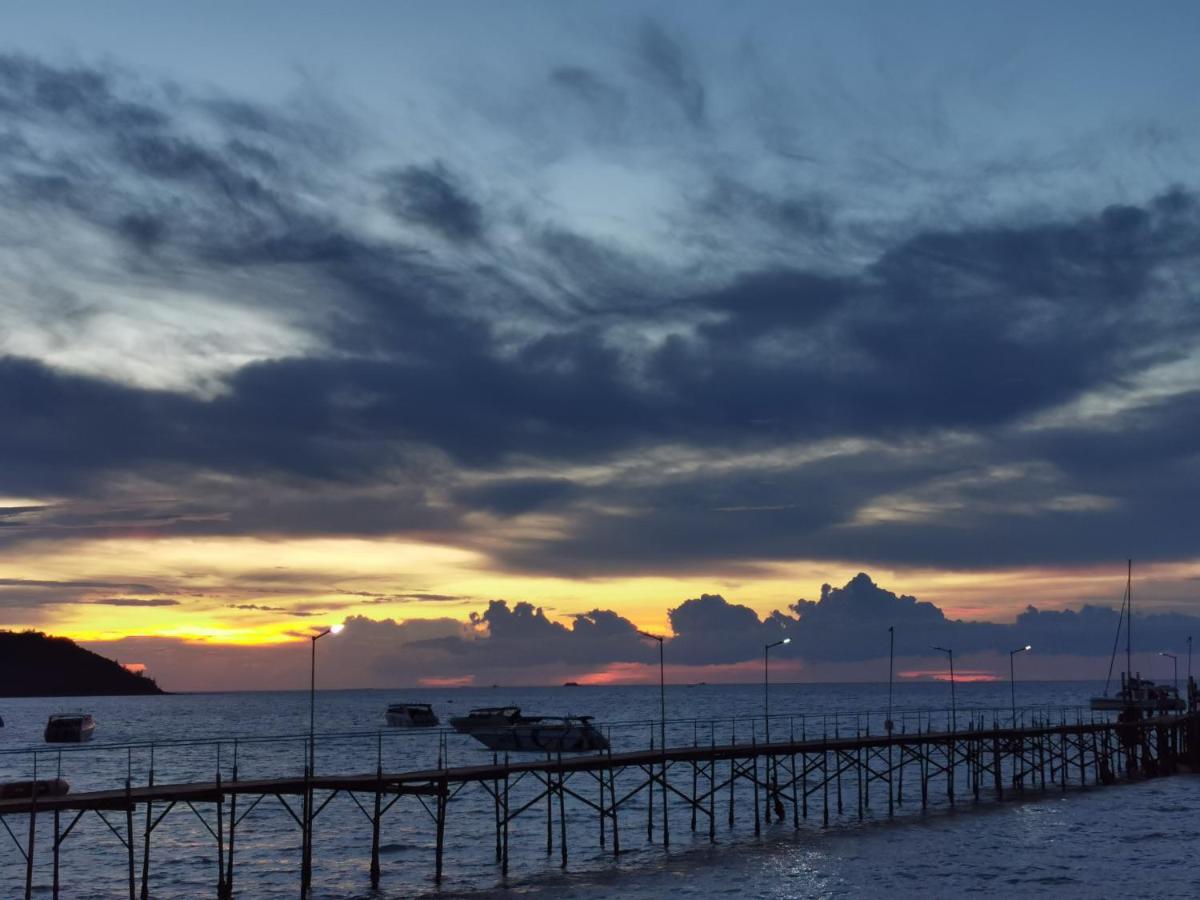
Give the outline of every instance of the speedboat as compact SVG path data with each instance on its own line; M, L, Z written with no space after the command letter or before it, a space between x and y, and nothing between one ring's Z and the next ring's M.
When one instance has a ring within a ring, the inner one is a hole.
M51 715L45 728L44 737L46 742L62 743L83 742L91 740L96 726L94 719L90 714L81 713Z
M562 717L541 717L508 725L477 727L468 732L490 750L510 752L592 752L609 749L609 742L593 724L591 716L566 716Z
M467 715L450 718L450 724L457 732L468 734L480 729L509 727L518 724L539 721L536 717L522 717L520 708L515 706L489 707L471 709Z
M386 717L387 725L395 727L430 727L439 725L439 721L430 704L414 703L394 703L387 706Z

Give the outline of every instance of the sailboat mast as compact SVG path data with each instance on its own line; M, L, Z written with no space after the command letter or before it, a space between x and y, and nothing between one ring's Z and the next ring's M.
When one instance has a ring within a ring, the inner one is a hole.
M1131 658L1132 612L1132 595L1131 582L1132 560L1129 558L1127 572L1127 588L1128 606L1126 627L1127 641L1127 675L1132 680L1133 674Z

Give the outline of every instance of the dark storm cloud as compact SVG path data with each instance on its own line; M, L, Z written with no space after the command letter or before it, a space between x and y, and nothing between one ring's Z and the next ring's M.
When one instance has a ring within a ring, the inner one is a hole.
M1032 214L1010 222L909 230L869 258L818 269L797 259L748 260L741 270L698 280L529 212L502 223L524 238L520 253L477 262L500 215L471 191L475 173L398 159L383 178L383 208L447 239L429 246L384 240L337 211L342 188L327 173L353 167L354 128L326 126L295 110L196 96L104 69L56 68L26 57L0 56L0 106L9 120L0 151L0 190L11 214L97 228L124 249L125 275L202 284L207 293L295 317L314 337L314 349L240 367L207 396L138 388L16 357L0 358L0 491L16 496L99 497L124 475L180 487L172 508L154 515L42 511L3 531L6 542L90 527L185 533L412 534L473 540L471 513L503 518L551 510L567 517L558 536L492 541L500 564L530 570L581 573L807 556L967 565L1111 557L1122 532L1145 535L1149 557L1189 554L1183 524L1195 483L1193 399L1178 397L1127 414L1132 429L1073 424L1030 434L1021 423L1090 391L1130 385L1150 365L1184 359L1200 333L1188 279L1200 255L1200 203L1188 189L1087 214ZM699 211L708 223L732 220L721 240L740 248L742 222L754 219L800 250L839 235L836 203L811 190L771 190L719 169L698 183ZM637 72L697 127L709 121L702 65L659 25L646 24L636 43ZM804 446L820 441L866 441L873 447L763 470L754 463L691 475L624 473L618 465L667 445L710 456ZM581 102L619 114L624 96L601 71L560 66L552 83ZM912 495L934 513L860 523L855 514L888 495ZM87 304L65 287L53 292L56 328L70 329L86 316ZM585 485L561 473L581 464L602 471ZM1029 473L1014 483L988 474L1005 467ZM547 473L505 478L508 467L531 466ZM379 175L357 182L378 199ZM935 440L948 432L965 438L958 448ZM459 479L463 469L483 470L486 478Z
M411 166L384 174L382 178L385 189L385 202L389 210L400 219L411 221L424 226L451 240L470 241L481 239L484 230L481 206L469 196L460 182L443 163L437 162L429 166Z

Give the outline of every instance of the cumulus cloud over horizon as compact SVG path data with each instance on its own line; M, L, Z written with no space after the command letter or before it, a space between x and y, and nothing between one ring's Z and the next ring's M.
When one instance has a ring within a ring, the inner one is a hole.
M934 645L952 647L959 659L1002 662L1012 648L1032 643L1046 678L1102 678L1118 625L1120 610L1088 603L1075 610L1040 610L1031 604L1011 623L953 620L934 604L888 591L862 572L841 587L824 586L818 601L801 600L761 618L749 608L709 593L687 600L668 611L672 631L665 636L665 658L674 671L721 671L725 677L758 678L764 645L789 637L790 643L776 654L785 671L815 680L844 678L855 669L844 664L867 664L887 657L888 627L894 628L896 657L939 664ZM495 600L463 621L453 618L394 620L350 615L337 639L322 643L322 654L339 687L383 687L419 683L441 684L447 677L466 684L556 684L566 677L604 676L612 671L637 667L643 681L657 676L657 645L639 634L633 622L613 611L599 609L572 617L569 624L550 620L542 609L528 603ZM86 643L99 652L142 659L170 690L173 678L191 689L232 687L250 671L263 686L286 687L308 669L293 645L248 647L134 636L119 641ZM1135 628L1143 659L1159 648L1179 649L1185 635L1200 632L1200 616L1171 613L1138 614ZM877 679L875 669L861 669L858 678Z

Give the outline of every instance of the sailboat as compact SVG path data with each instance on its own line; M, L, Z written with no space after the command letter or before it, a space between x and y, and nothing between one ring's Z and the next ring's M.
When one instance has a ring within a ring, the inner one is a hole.
M1172 686L1159 685L1134 673L1132 669L1132 560L1128 560L1127 583L1123 601L1108 674L1103 695L1090 698L1090 708L1094 710L1125 710L1130 709L1165 712L1183 710L1186 704L1178 695L1178 689ZM1127 668L1120 676L1120 690L1113 696L1109 696L1108 688L1117 651L1122 623L1125 625Z

